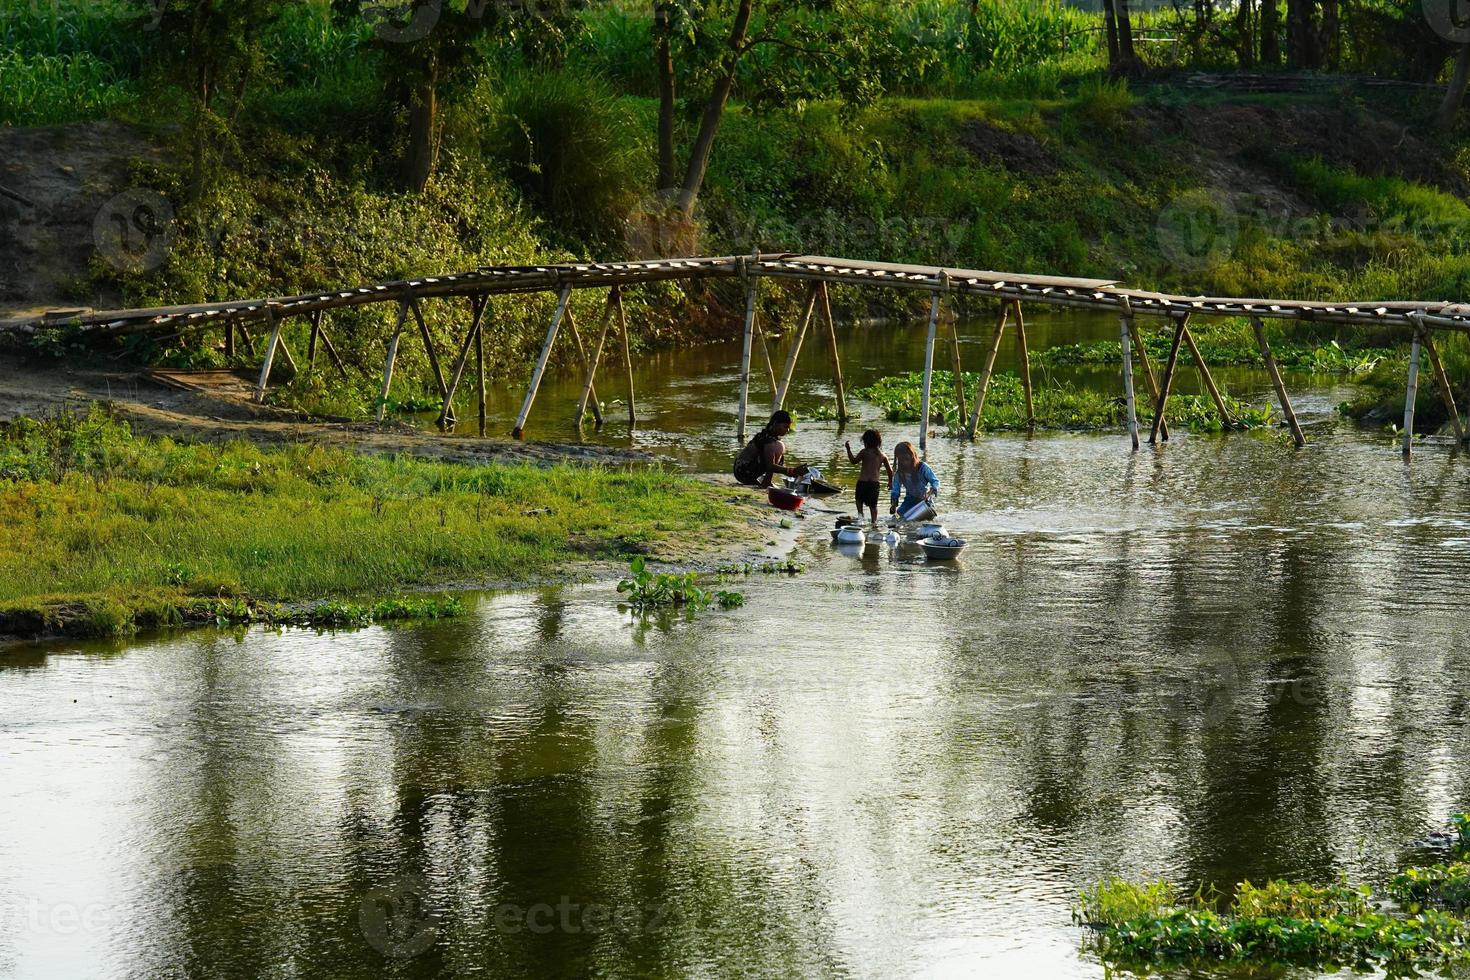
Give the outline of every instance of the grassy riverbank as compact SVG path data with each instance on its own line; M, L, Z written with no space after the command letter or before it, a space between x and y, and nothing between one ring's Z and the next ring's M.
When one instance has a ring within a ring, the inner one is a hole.
M440 585L522 581L568 573L581 561L653 552L693 526L714 537L732 524L731 511L715 488L661 469L617 471L585 466L468 465L366 455L313 445L191 444L134 436L125 425L96 408L86 415L17 420L0 427L0 627L44 624L84 632L118 633L157 623L242 616L276 619L293 615L268 604L392 596L403 590ZM378 607L372 599L326 606L323 617L388 618L414 610ZM444 610L419 605L419 613Z

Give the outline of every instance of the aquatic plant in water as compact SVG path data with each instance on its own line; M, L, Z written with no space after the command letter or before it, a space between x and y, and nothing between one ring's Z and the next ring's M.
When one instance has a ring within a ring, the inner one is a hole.
M1470 924L1460 914L1470 903L1470 865L1459 862L1405 870L1390 882L1385 892L1397 907L1385 905L1367 886L1327 885L1273 881L1261 886L1241 882L1227 908L1218 893L1199 891L1187 897L1165 881L1137 883L1111 878L1082 894L1073 920L1094 932L1087 942L1111 965L1134 969L1211 964L1294 966L1322 969L1380 970L1390 976L1414 976L1425 970L1456 970L1470 967ZM1455 820L1462 835L1461 857L1470 815Z
M636 612L641 613L662 609L681 607L691 609L701 609L716 603L722 608L733 608L744 604L744 596L740 593L726 590L710 591L699 587L697 572L673 573L657 573L648 569L646 559L638 555L630 563L631 578L622 579L617 586L618 593L628 595L629 601L626 605Z

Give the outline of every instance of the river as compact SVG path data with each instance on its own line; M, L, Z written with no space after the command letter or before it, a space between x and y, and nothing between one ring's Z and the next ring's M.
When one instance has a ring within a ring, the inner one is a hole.
M744 609L641 623L619 612L611 583L472 596L467 617L431 625L319 634L310 630L172 633L127 642L13 647L0 653L0 977L769 975L1103 977L1069 917L1077 892L1107 875L1168 879L1186 888L1277 876L1378 882L1398 868L1414 841L1470 806L1470 619L1470 471L1462 456L1427 448L1407 467L1387 439L1333 419L1345 390L1295 381L1312 445L1298 453L1277 435L1188 436L1130 455L1123 435L988 435L973 444L933 439L945 524L971 544L959 563L933 564L886 551L867 561L833 549L820 513L800 524L801 577L752 575ZM728 465L738 349L727 345L639 361L641 428L614 419L597 439L650 448L706 470ZM843 351L852 383L918 363L922 330L871 327L847 333ZM531 438L574 439L566 407L577 379L555 376L543 391ZM831 465L841 444L833 423L800 421L793 453ZM1113 335L1106 321L1037 319L1032 345ZM793 403L799 412L827 395L821 345L813 345ZM519 392L503 390L491 406L496 427L506 427ZM1265 399L1264 377L1232 376L1235 393ZM978 364L983 327L967 336L966 360ZM888 445L913 433L885 425Z

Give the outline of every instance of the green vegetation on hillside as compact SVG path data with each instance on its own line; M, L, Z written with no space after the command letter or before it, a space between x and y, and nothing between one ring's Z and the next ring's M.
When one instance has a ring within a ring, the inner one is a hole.
M1320 78L1284 94L1195 86L1166 68L1217 68L1269 57L1260 25L1169 10L1132 15L1133 27L1175 40L1139 48L1153 72L1110 73L1103 17L1056 1L883 5L864 0L755 7L751 42L733 64L720 59L734 4L678 9L672 31L661 34L654 7L444 3L442 19L420 42L387 41L372 13L394 3L241 0L216 15L249 31L191 33L188 2L0 0L0 125L123 119L170 148L176 164L135 166L132 182L162 194L175 217L168 260L151 269L117 269L98 258L73 300L111 294L132 305L281 293L497 263L637 255L671 246L717 253L763 248L1101 277L1187 292L1359 299L1470 293L1469 152L1431 122L1438 93L1386 88L1339 91ZM1313 66L1430 81L1445 75L1454 48L1431 34L1409 0L1376 0L1343 12L1333 44L1310 54ZM642 346L684 343L734 330L739 291L727 285L630 290L630 318ZM662 119L668 123L676 179L701 131L708 92L728 68L731 87L691 219L669 228ZM493 309L490 371L519 372L545 326L546 297L501 297ZM391 309L334 313L331 328L352 368L368 376L380 365ZM136 355L179 365L219 363L218 337L190 335L137 347ZM423 354L405 344L398 393L410 401L433 389ZM901 310L914 296L839 290L842 311ZM446 349L467 316L462 305L425 303L431 330ZM371 407L371 382L365 380L294 403ZM658 38L669 40L679 100L669 115L654 54ZM429 172L421 191L402 189L414 156ZM1292 61L1295 29L1278 23L1277 50ZM768 291L771 313L798 302L795 291ZM425 85L436 95L429 130L421 124ZM1324 342L1307 354L1347 368ZM205 96L194 86L203 65L216 76ZM287 339L304 346L304 325L289 322Z
M86 415L14 420L0 429L0 622L54 606L114 609L105 619L120 629L193 610L204 600L288 601L393 594L403 588L459 582L518 581L563 572L575 561L654 551L688 527L709 527L717 535L728 514L715 489L662 470L617 471L585 466L468 465L366 455L306 444L267 448L241 443L191 445L132 435L127 426L98 409ZM371 602L342 616L373 615ZM202 610L212 619L221 607L212 604Z

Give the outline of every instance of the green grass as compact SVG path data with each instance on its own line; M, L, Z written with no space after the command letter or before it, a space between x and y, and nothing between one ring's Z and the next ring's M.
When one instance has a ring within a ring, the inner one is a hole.
M0 430L0 600L13 611L44 598L49 603L83 602L92 616L118 618L163 596L243 597L258 603L393 594L407 588L458 582L521 581L562 572L579 560L648 552L693 526L719 531L728 511L714 489L661 469L618 471L585 466L467 465L365 455L313 445L191 444L133 436L124 424L95 409L87 415L7 422ZM382 618L393 610L354 600L341 615Z
M1113 396L1041 375L1033 377L1033 403L1036 413L1035 428L1065 430L1096 430L1121 428L1126 422L1126 403L1121 395ZM922 395L922 372L885 377L853 393L878 405L891 422L911 422L919 420ZM1016 374L995 374L990 380L981 427L985 432L1028 428L1022 382ZM1201 432L1220 431L1223 427L1212 401L1206 396L1172 394L1165 417L1171 425ZM968 421L960 419L952 372L935 370L931 393L931 419L956 430ZM1226 406L1239 427L1252 428L1273 424L1270 405L1252 406L1225 394ZM966 406L972 412L979 373L965 372ZM1144 395L1136 408L1141 419L1152 418Z

